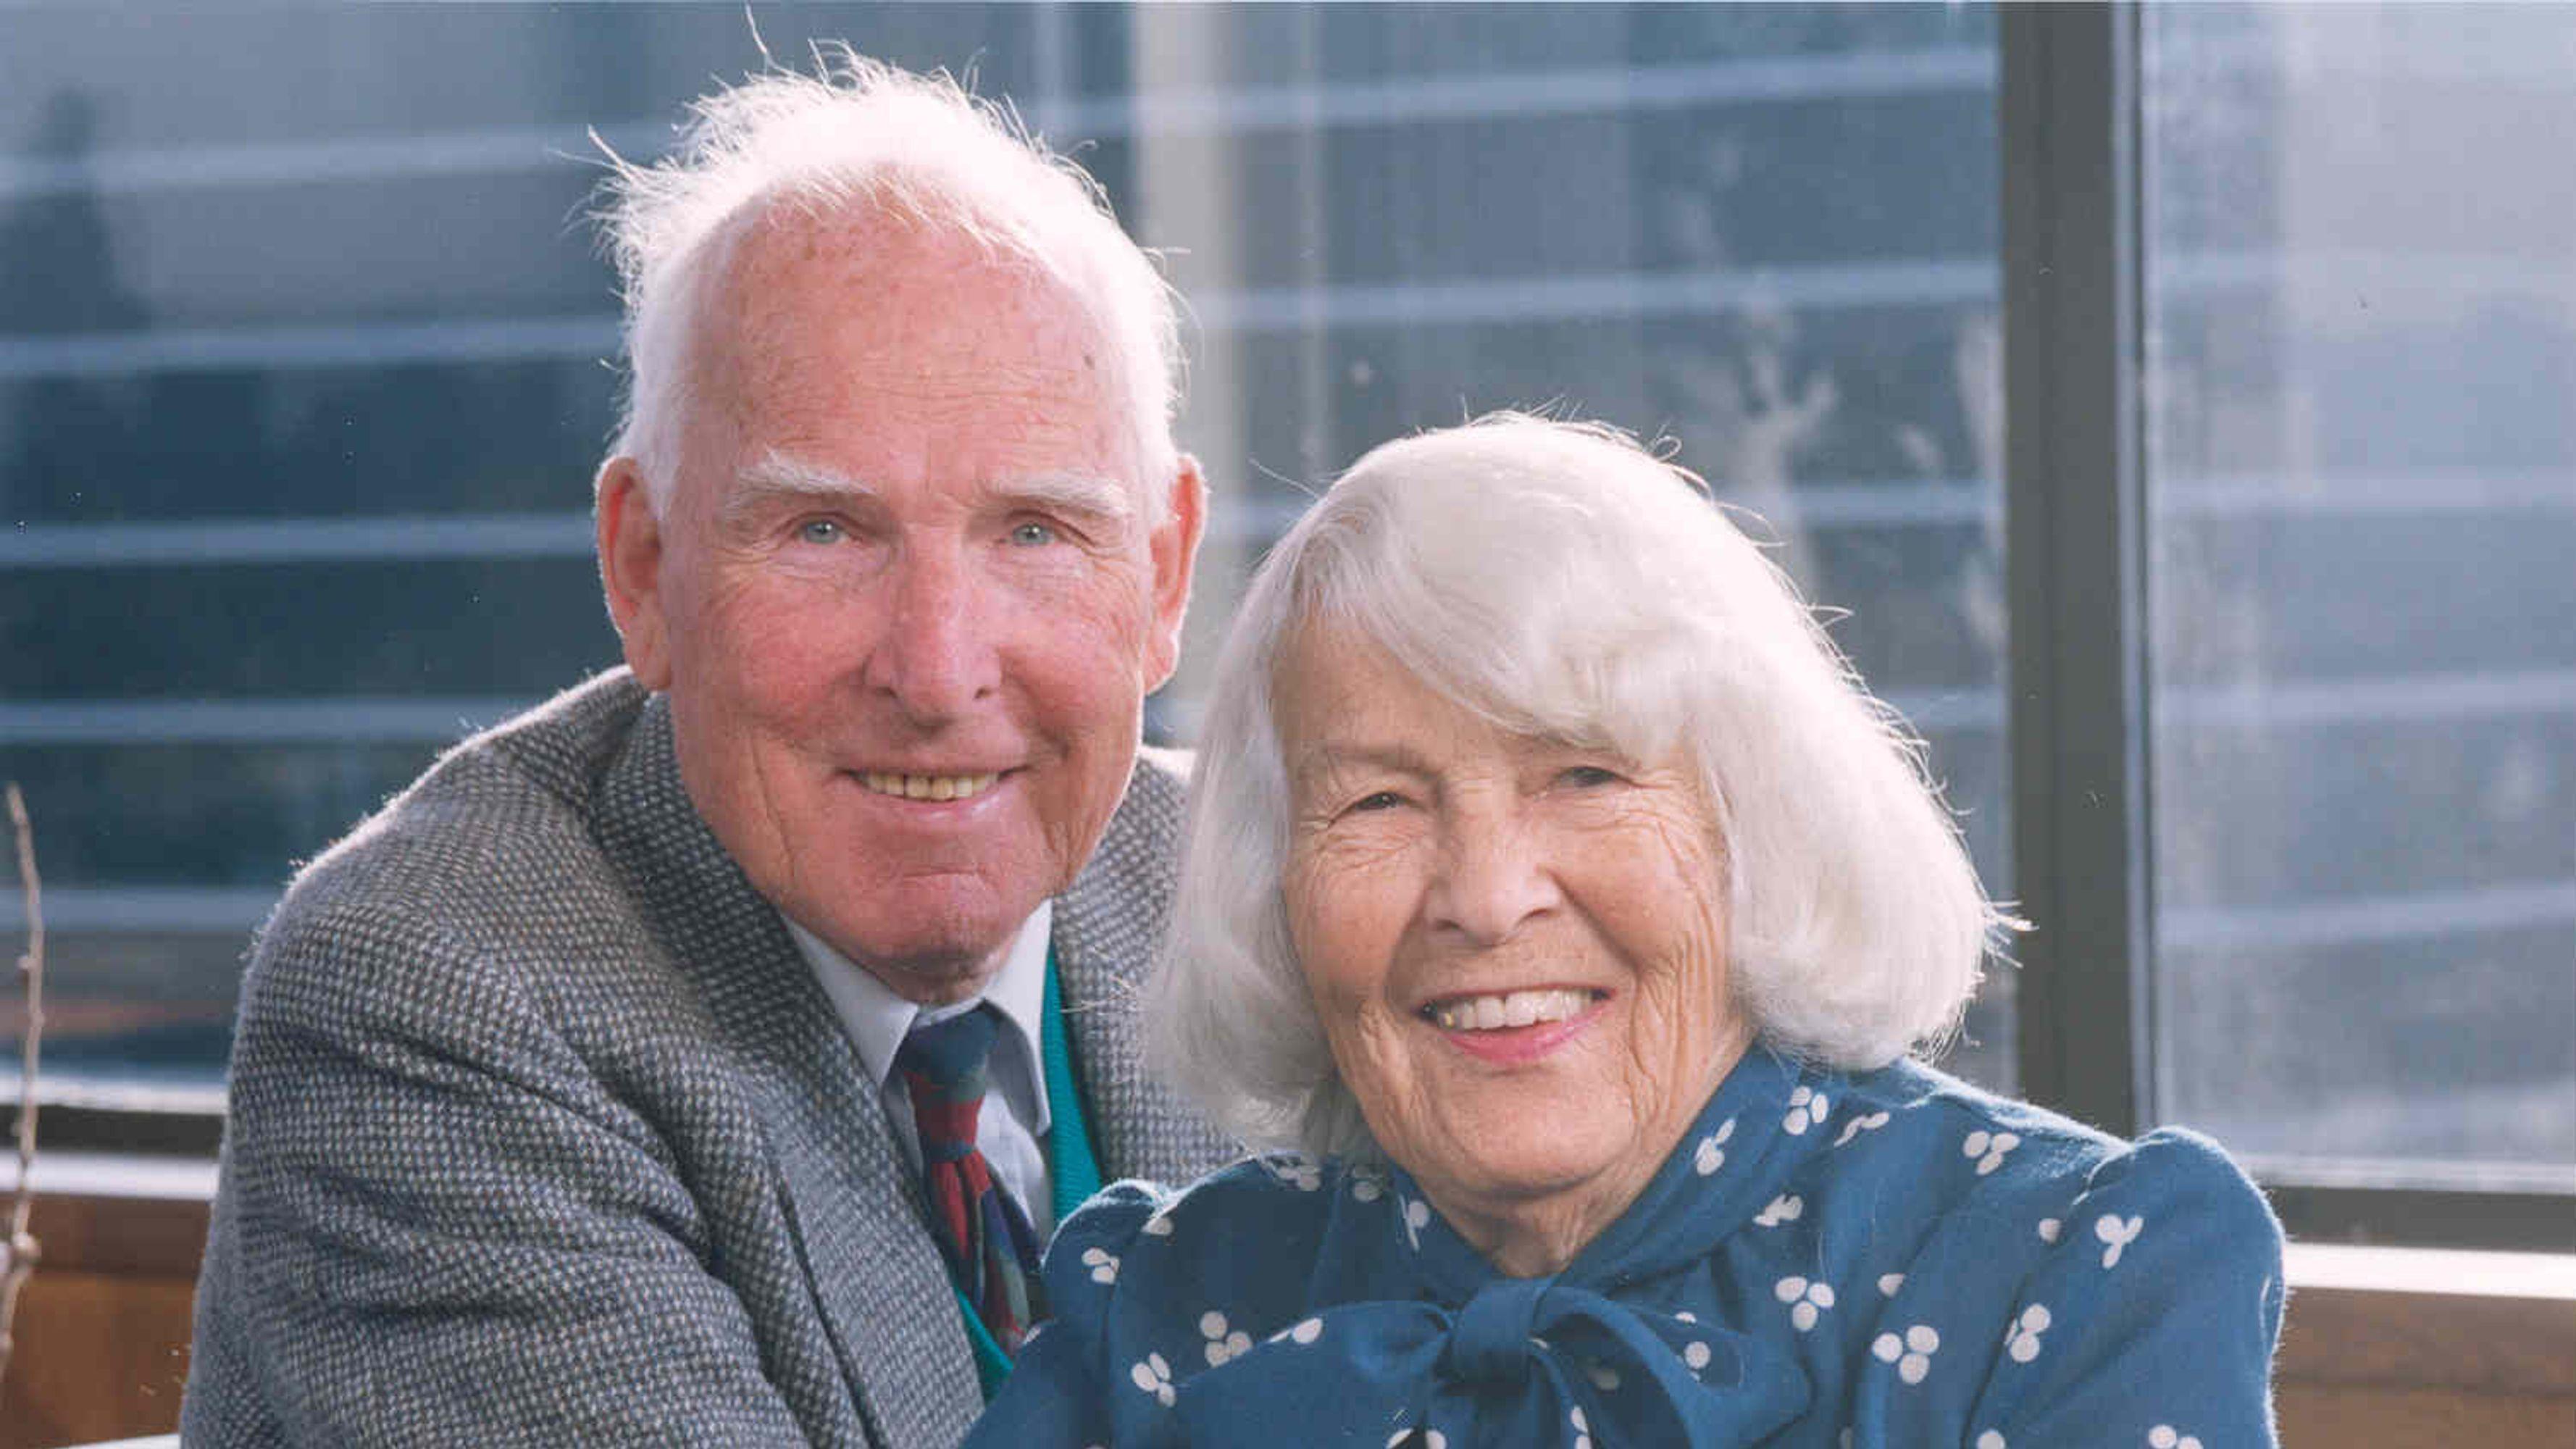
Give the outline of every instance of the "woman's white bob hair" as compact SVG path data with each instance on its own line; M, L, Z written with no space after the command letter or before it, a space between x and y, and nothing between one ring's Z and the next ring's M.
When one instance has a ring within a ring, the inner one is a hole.
M975 241L991 254L1053 279L1091 313L1119 356L1145 478L1169 479L1178 465L1170 430L1182 369L1175 296L1154 261L1123 232L1095 180L1028 132L1009 108L975 97L945 74L916 75L828 42L815 47L816 74L773 69L696 101L691 122L668 157L646 166L613 157L597 219L622 283L629 374L616 452L635 458L656 514L666 511L682 456L680 433L698 390L688 366L706 295L745 228L782 211L822 225L853 213L887 216ZM1144 486L1146 522L1159 522L1167 490Z
M1614 749L1642 762L1686 761L1700 772L1727 870L1731 1002L1773 1052L1866 1070L1944 1042L2010 924L1983 892L1951 816L1924 773L1922 744L1859 681L1783 574L1713 504L1698 479L1609 428L1506 413L1371 450L1290 531L1260 566L1218 661L1194 776L1173 928L1147 1002L1154 1066L1217 1121L1254 1146L1369 1158L1378 1152L1337 1070L1290 941L1281 887L1292 807L1277 720L1282 662L1306 629L1368 639L1447 698L1516 733Z

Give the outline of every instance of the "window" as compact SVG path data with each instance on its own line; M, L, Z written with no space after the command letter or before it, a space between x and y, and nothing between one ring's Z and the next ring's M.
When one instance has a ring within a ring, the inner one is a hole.
M2565 421L2573 287L2563 245L2576 191L2538 139L2563 120L2576 15L2549 9L2195 6L2008 10L2003 24L2011 466L2018 878L2041 924L2024 988L2023 1064L2038 1092L2116 1127L2185 1119L2217 1129L2272 1188L2294 1232L2399 1240L2568 1247L2576 1179L2576 930L2567 546L2576 531L2576 456Z
M2320 1185L2576 1192L2576 263L2576 180L2556 139L2576 130L2576 13L2555 6L2454 10L2188 7L2145 11L2146 468L2158 1114L2208 1124L2272 1181Z
M1139 238L1166 249L1194 317L1183 437L1219 492L1183 674L1151 706L1149 730L1186 741L1205 663L1249 567L1317 484L1378 440L1496 407L1555 405L1673 440L1723 497L1758 514L1866 677L1923 731L1987 882L2043 919L2023 972L1995 972L1950 1067L2132 1129L2173 1117L2210 1125L2280 1181L2557 1201L2576 1188L2571 840L2570 511L2568 199L2540 139L2563 131L2569 19L2548 9L2455 27L2371 9L1638 5L1138 7L1044 4L763 7L762 40L787 62L827 36L904 65L967 71L1094 170ZM53 940L49 1089L92 1106L214 1108L242 947L288 875L456 738L616 659L589 556L588 482L612 421L614 302L579 215L595 176L586 126L630 156L654 153L688 97L760 57L729 7L120 8L37 3L0 22L0 763L34 808ZM2352 126L2409 156L2459 231L2369 237L2363 221L2438 209L2337 191ZM2384 1004L2293 1050L2320 1004ZM2390 91L2346 84L2401 52L2424 74ZM2372 284L2376 321L2328 314L2355 275ZM2413 921L2358 955L2333 930ZM2483 214L2508 166L2519 211ZM2329 1088L2352 1132L2316 1131Z

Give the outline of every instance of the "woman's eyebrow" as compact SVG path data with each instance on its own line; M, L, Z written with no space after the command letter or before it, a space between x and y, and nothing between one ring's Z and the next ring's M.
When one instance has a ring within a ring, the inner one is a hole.
M1419 752L1407 746L1388 743L1325 740L1301 749L1291 766L1291 777L1302 779L1358 767L1371 767L1411 776L1426 777L1434 773L1432 766Z

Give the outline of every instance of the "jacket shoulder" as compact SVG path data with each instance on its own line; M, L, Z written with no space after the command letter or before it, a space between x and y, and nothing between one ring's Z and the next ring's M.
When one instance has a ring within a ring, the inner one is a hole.
M602 779L626 746L647 697L624 670L600 676L451 748L413 784L297 873L254 942L243 994L246 1013L273 1003L279 988L306 970L328 970L334 997L374 984L398 985L426 954L501 961L593 946L622 950L642 943L584 939L619 934L635 923L626 885L593 834Z

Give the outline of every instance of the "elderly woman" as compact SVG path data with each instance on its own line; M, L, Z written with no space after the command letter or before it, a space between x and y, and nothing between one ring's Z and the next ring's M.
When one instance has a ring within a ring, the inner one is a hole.
M2178 1130L2125 1144L1909 1060L1950 1032L2003 925L1892 713L1867 696L1785 580L1682 473L1608 430L1507 416L1378 448L1329 491L1263 565L1221 660L1198 766L1173 942L1151 1008L1163 1070L1251 1144L1281 1149L1177 1193L1122 1183L1066 1222L1045 1268L1056 1319L1032 1341L975 1443L1424 1445L2227 1446L2271 1443L2266 1379L2282 1303L2278 1231L2262 1200L2212 1143Z

